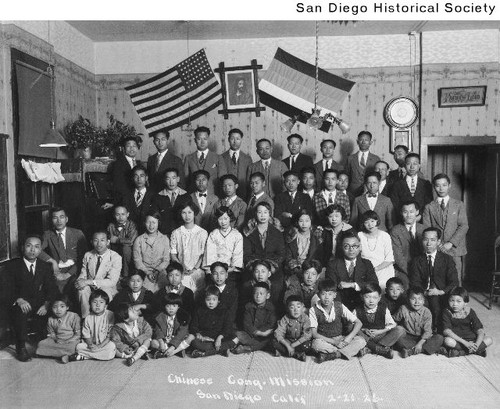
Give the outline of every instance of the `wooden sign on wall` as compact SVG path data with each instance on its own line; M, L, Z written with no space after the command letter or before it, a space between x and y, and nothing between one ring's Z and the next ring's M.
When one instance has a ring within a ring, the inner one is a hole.
M438 100L440 108L447 107L458 107L481 106L485 105L486 92L487 86L469 86L467 87L439 88L438 92Z

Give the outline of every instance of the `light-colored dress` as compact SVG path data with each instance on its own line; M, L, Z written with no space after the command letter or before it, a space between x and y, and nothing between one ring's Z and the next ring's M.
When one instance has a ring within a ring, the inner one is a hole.
M361 245L361 256L371 261L374 267L375 267L385 261L394 263L394 258L391 238L389 234L383 231L379 230L377 235L373 238L361 231L359 234ZM386 282L388 279L395 276L394 266L393 264L385 268L375 272L383 292L385 290Z
M223 262L238 269L243 269L243 237L240 232L233 228L224 236L219 228L214 230L209 234L207 241L203 266L209 268L211 264L217 261Z
M93 345L99 345L109 338L109 334L111 329L114 324L114 313L106 309L102 315L89 314L84 320L82 331L82 339L91 339ZM99 348L89 349L86 342L82 342L76 346L76 352L86 358L100 360L110 360L115 357L116 345L110 340L107 344Z
M60 357L73 354L76 349L76 345L80 342L81 334L81 323L79 315L73 312L69 311L61 318L53 317L49 317L47 325L47 338L39 342L37 347L36 354L41 356Z
M155 283L147 276L143 286L154 293L167 284L166 268L170 261L170 242L167 236L159 232L155 235L151 236L145 233L137 237L133 246L133 258L135 267L149 275L155 269L160 272Z
M170 244L170 251L171 255L176 255L183 266L186 272L194 269L200 257L204 255L208 234L206 230L196 225L191 229L186 229L183 225L172 232ZM205 271L199 267L190 274L185 274L182 281L183 285L189 288L195 293L202 290L205 285Z

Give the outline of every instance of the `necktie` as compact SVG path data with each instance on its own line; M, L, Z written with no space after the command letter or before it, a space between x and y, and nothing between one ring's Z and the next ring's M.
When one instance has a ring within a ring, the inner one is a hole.
M444 198L442 199L441 200L440 206L442 211L444 212L446 207Z
M402 179L406 176L405 175L404 172L402 168L399 168L399 178Z
M171 196L171 206L175 206L174 205L176 198L176 194L174 191Z
M35 276L34 275L34 264L31 264L30 267L30 271L31 275Z
M430 288L434 285L433 274L432 257L431 255L428 255L428 259L427 260L428 264L429 276L429 288Z
M412 240L415 240L416 238L414 228L414 226L411 226L410 229L410 233Z
M132 167L133 169L136 165L136 159L134 158L132 158Z
M291 160L290 169L292 170L295 164L295 157L293 156L292 155Z
M142 201L142 195L140 191L137 192L136 201L136 205L139 206L141 205Z
M58 243L60 250L59 254L61 262L66 262L68 258L65 249L66 251L65 243L63 239L63 236L61 232L58 232Z
M363 152L361 155L361 159L360 163L361 167L365 168L366 166L365 154Z
M234 152L232 158L232 160L233 164L235 164L236 166L237 162L236 152Z
M203 164L203 163L205 159L205 157L204 152L202 152L199 158L199 164Z
M98 256L96 265L94 277L97 275L99 269L101 264L102 258L101 256Z
M62 235L62 233L58 232L58 242L61 248L64 249L65 249L65 245Z
M253 208L255 205L256 201L256 197L257 196L253 195L250 201L249 206L251 208Z
M349 277L352 277L353 273L354 273L355 267L354 261L351 261L349 266L348 273Z
M415 178L413 177L411 177L411 181L410 190L411 195L414 196L416 189Z
M161 154L160 151L157 155L156 164L156 170L157 172L160 167L161 163Z
M293 205L294 201L294 194L292 193L290 193L291 202Z
M332 205L334 203L333 199L333 195L331 191L329 194L328 205Z

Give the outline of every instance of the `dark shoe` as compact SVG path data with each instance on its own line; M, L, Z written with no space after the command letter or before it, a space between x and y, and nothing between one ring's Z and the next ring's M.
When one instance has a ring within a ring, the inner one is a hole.
M193 350L191 356L193 357L191 358L195 358L204 357L205 356L205 352L198 350Z
M149 352L147 352L143 354L140 359L145 360L149 360L151 359L151 355L150 357Z
M362 358L364 356L371 353L371 350L368 348L367 347L363 347L358 353L358 357Z
M252 348L249 346L243 345L239 345L231 351L235 354L241 354L248 353L252 352Z
M154 359L158 359L163 357L164 356L163 352L159 351L161 350L157 350L152 354L152 358Z
M220 355L227 357L229 357L230 353L230 349L228 348L225 349L220 351Z
M448 350L446 348L442 346L442 348L441 346L438 352L438 354L448 356Z
M476 353L478 356L485 357L487 356L486 349L483 349L485 350Z
M23 348L18 349L16 353L16 358L21 362L28 362L32 360L32 359L27 350L24 346Z
M402 349L401 352L401 357L403 358L407 358L415 354L413 349Z
M295 353L294 357L298 360L304 362L306 361L306 356L305 352L299 352Z
M135 363L135 359L132 357L128 358L126 360L126 365L130 367L131 366Z
M375 353L388 359L393 359L393 351L390 347L386 347L379 345L378 344L375 348Z
M448 352L448 357L450 358L459 357L460 355L460 351L454 348L450 348Z
M321 364L322 363L326 361L327 359L327 354L325 353L319 353L317 357L317 363Z
M333 352L328 354L327 356L327 360L331 360L340 359L342 356L340 352L339 351L335 351Z

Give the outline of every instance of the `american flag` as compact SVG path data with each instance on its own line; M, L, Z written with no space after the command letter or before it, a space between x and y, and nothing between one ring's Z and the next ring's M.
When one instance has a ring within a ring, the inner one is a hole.
M149 134L158 130L171 130L199 117L219 106L222 102L222 96L219 84L209 64L204 50L202 49L168 70L149 79L125 88L129 95L135 108Z

